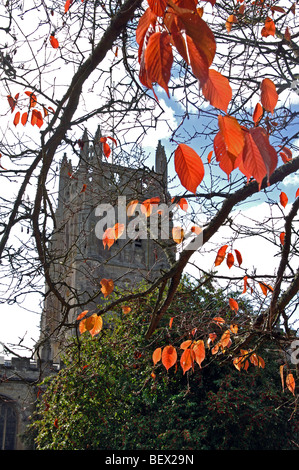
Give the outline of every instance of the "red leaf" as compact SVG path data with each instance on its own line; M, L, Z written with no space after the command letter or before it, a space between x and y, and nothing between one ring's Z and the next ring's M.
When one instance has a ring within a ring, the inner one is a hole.
M284 245L285 237L285 232L281 232L283 233L280 233L280 241L281 245Z
M260 103L257 103L254 110L253 115L253 120L256 126L257 125L258 125L263 115L263 108Z
M232 253L228 253L227 258L227 265L230 269L233 266L234 262L234 257Z
M215 55L216 48L216 44L214 36L211 30L206 23L200 16L196 11L195 3L193 3L194 7L193 11L187 8L180 8L175 5L171 1L171 6L174 10L177 15L179 27L185 31L186 35L190 37L201 56L206 58L209 67L212 63Z
M244 281L244 285L242 294L246 293L247 289L247 286L248 276L244 276L243 281Z
M241 266L242 262L242 256L239 250L235 249L234 251L235 251L237 259L239 266Z
M288 202L288 198L286 194L283 192L281 192L280 195L280 201L281 205L285 208Z
M175 15L171 14L172 13L167 13L164 18L164 23L171 35L171 41L172 45L176 48L179 54L180 54L187 64L189 64L189 59L187 51L187 47L185 39L183 36L182 32L178 26Z
M59 48L59 43L57 39L52 35L50 37L50 42L51 46L55 49Z
M8 95L7 98L9 105L11 109L11 112L13 112L15 108L16 102L16 100L10 95Z
M145 36L150 26L154 27L155 23L156 23L157 17L152 11L149 7L147 9L140 19L136 30L136 40L139 46L142 46Z
M104 279L104 278L100 280L100 284L102 285L101 291L106 298L108 296L113 292L114 288L114 283L112 279Z
M169 345L167 346L165 346L162 352L162 362L164 366L167 370L168 371L170 367L171 367L176 363L177 359L177 354L176 350L173 346Z
M286 385L290 392L295 396L295 381L292 373L289 373L286 378Z
M150 81L158 83L166 92L169 98L168 84L170 77L171 69L173 61L172 47L171 47L169 35L165 31L153 33L150 37L145 51L144 58L145 67L147 76Z
M296 192L295 197L296 199L299 195L299 187Z
M244 146L244 133L236 118L228 115L224 116L218 115L218 121L219 129L223 138L226 147L226 151L236 158L238 157Z
M239 307L237 301L232 298L230 298L229 301L230 308L234 311L238 311Z
M162 349L159 347L158 349L157 347L153 353L152 358L154 365L161 360L162 353Z
M68 11L71 4L72 4L72 0L67 0L65 3L64 10L66 14L67 12Z
M23 126L27 123L28 118L28 114L29 113L25 112L22 114L21 121L21 122Z
M222 133L219 131L215 136L213 141L215 156L216 156L216 160L219 164L220 168L227 174L228 178L232 171L237 168L240 162L241 155L237 158L233 155L227 151L225 142Z
M194 368L194 354L193 350L189 349L185 349L185 350L182 355L180 360L180 364L183 370L183 374L185 374L190 368Z
M20 117L20 112L18 111L15 115L13 122L13 123L15 126L19 123Z
M203 52L197 48L192 38L188 36L186 38L187 42L188 50L192 72L199 81L201 88L208 79L209 75L209 64L207 58Z
M290 40L291 42L291 35L289 27L286 27L286 29L284 35L284 39L289 42Z
M32 126L37 125L40 129L43 124L43 118L41 112L39 110L33 109L32 112L31 120L31 124Z
M210 151L207 157L208 164L209 163L211 162L212 154L213 156L213 151Z
M264 295L267 296L268 290L267 286L263 283L259 282L259 284Z
M195 360L200 367L201 367L201 363L204 361L205 357L205 349L203 340L198 340L200 341L195 342L193 346L192 347L193 350L195 355Z
M259 185L267 174L270 177L277 165L278 158L275 149L270 144L266 132L260 127L255 127L245 133L245 144L242 156L242 162L246 172L256 179Z
M148 4L152 12L156 14L158 16L163 16L167 5L167 0L148 0Z
M275 33L276 29L274 21L269 17L267 17L265 21L264 26L262 29L261 34L263 37L267 37L270 35L275 36Z
M232 15L229 16L226 21L225 25L227 32L230 32L233 24L238 22L237 21L237 20L236 16L232 14Z
M223 245L218 251L215 261L215 266L216 266L220 265L223 261L225 257L226 250L228 247L228 245Z
M261 87L261 102L265 110L269 112L274 113L274 109L276 105L278 100L278 96L275 85L274 84L270 79L266 78L262 80Z
M225 112L227 111L228 105L231 100L232 96L232 90L230 85L228 79L218 72L216 70L210 69L208 79L204 84L202 88L202 92L205 98L209 101L211 105L224 111Z
M201 159L195 151L191 148L185 144L179 144L175 152L175 170L178 175L182 185L189 191L195 194L198 186L203 179L204 175L204 167Z
M25 94L30 97L30 109L35 107L37 103L37 99L35 94L34 93L29 91L25 91Z

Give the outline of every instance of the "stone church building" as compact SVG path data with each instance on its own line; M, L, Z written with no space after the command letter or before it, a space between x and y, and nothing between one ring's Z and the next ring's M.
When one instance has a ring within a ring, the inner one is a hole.
M122 236L109 249L104 246L100 229L106 220L109 227L109 217L114 215L116 224L120 215L124 222L129 224L132 219L124 214L128 203L135 201L141 202L157 196L161 203L170 204L167 188L167 161L164 149L160 142L156 150L155 165L152 170L141 167L135 168L117 163L105 158L99 129L91 143L86 130L79 144L78 163L74 169L72 161L65 154L60 164L59 184L53 230L49 246L49 276L46 282L44 307L41 317L41 329L38 353L34 362L28 359L14 358L9 361L0 360L0 450L21 450L26 448L21 436L35 407L38 391L38 385L43 377L57 372L61 366L60 354L66 338L74 333L74 323L79 313L84 310L95 312L103 303L100 280L104 278L113 280L115 288L121 289L125 293L131 292L139 282L152 280L168 267L173 255L173 251L162 250L159 243L149 236L143 237L139 236L140 224L135 226L136 236Z

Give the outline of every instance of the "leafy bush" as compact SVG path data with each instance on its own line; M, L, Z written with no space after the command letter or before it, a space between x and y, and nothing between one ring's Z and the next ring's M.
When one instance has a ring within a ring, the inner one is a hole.
M96 449L101 450L153 450L203 450L234 449L250 450L293 449L298 441L298 415L291 416L293 408L286 405L287 397L292 402L292 395L287 395L281 389L278 365L271 352L263 351L266 367L262 369L250 366L248 370L237 371L232 364L221 364L212 359L184 373L180 367L173 367L167 372L161 362L154 367L150 356L156 347L176 337L180 341L186 331L182 324L173 332L166 328L158 329L151 341L145 341L144 336L147 323L147 315L155 298L149 298L148 303L136 304L130 313L117 315L113 321L114 329L106 328L96 337L92 338L87 332L70 344L64 367L54 378L48 379L31 427L37 449L74 450ZM198 316L203 308L203 292L198 292L192 298L192 309ZM180 305L181 319L190 306L185 302ZM214 301L221 307L221 295L215 292ZM186 320L192 326L192 313ZM180 303L178 298L173 308Z

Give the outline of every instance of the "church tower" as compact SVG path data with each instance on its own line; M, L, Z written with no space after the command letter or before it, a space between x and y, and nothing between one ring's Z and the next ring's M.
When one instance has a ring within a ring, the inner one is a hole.
M134 225L135 234L128 236L126 231L109 249L103 245L102 232L115 223L125 223L125 228L132 226L132 219L126 215L126 206L132 201L143 202L151 198L159 198L160 204L169 205L170 199L167 189L167 161L165 151L160 141L156 150L155 166L152 170L133 168L110 162L103 153L100 130L99 129L91 143L86 130L80 142L80 155L78 167L74 169L71 161L64 155L60 165L58 201L55 217L53 234L49 244L49 260L51 284L46 286L46 293L41 322L41 336L40 340L41 350L40 358L45 361L58 362L61 348L65 340L65 331L61 326L70 326L82 311L96 312L103 301L100 280L104 278L113 280L115 287L119 288L125 293L132 292L140 281L152 281L166 269L171 261L160 247L159 243L150 236L139 236L140 224ZM166 236L163 241L167 243Z

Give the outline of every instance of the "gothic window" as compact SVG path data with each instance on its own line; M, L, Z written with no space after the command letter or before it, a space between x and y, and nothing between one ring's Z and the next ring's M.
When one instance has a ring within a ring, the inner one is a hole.
M17 426L17 417L16 413L15 406L12 402L0 396L0 450L15 450L15 445Z

